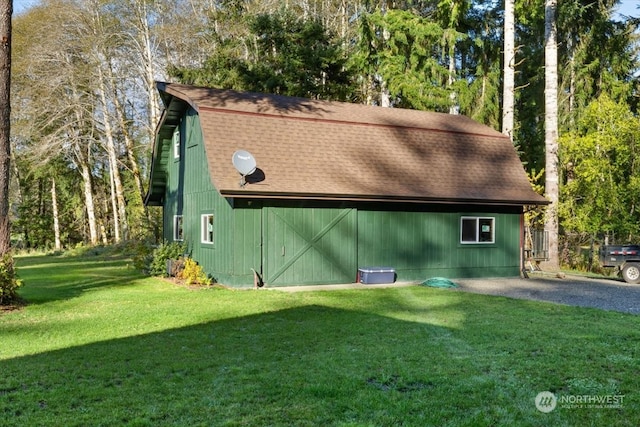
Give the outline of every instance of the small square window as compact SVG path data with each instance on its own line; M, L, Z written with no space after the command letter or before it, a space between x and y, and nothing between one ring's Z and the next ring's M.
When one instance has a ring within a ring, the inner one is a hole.
M214 244L214 214L202 214L201 217L201 242L203 243Z
M181 215L176 215L174 216L173 227L173 237L174 241L183 241L184 239L183 220L183 216Z
M495 243L495 235L494 230L495 218L489 217L461 217L461 243L465 244L482 243Z

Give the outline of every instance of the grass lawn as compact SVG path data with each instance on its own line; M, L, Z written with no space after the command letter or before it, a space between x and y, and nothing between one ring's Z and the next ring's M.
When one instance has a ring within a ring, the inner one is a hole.
M19 291L29 304L20 310L0 313L0 426L397 426L587 426L640 426L640 316L464 293L453 290L419 287L290 293L262 290L186 289L156 278L144 278L127 265L127 259L96 255L71 257L35 256L17 258L18 272L26 285ZM536 409L535 398L540 391L552 391L558 399L556 409L546 414Z

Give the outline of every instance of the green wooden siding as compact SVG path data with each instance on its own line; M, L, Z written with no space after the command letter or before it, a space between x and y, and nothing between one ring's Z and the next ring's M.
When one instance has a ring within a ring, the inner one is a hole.
M261 254L260 242L261 224L260 209L255 209L246 203L244 208L234 209L232 200L228 200L220 196L211 183L204 150L203 139L197 115L193 110L189 110L181 123L181 152L180 159L172 159L165 199L164 238L171 242L173 230L173 215L182 214L185 240L189 253L218 282L233 285L246 285L253 284L252 267L260 272ZM214 244L201 243L201 218L202 214L214 214Z
M464 212L456 212L453 207L443 208L416 205L406 206L395 204L352 204L348 206L333 202L235 200L223 198L211 184L198 117L195 111L189 110L180 124L181 148L180 159L173 159L173 148L167 166L168 175L164 208L164 238L170 242L173 237L173 216L182 214L185 240L192 257L218 282L231 286L248 287L253 285L253 269L261 273L268 286L277 286L328 283L349 283L355 281L358 267L386 266L396 268L398 281L420 281L430 277L443 276L451 278L515 276L519 274L520 252L520 213ZM485 216L495 218L495 244L460 244L460 216ZM200 242L202 214L214 214L214 243L210 244Z
M437 212L412 212L359 210L358 215L358 257L359 267L378 266L388 266L396 269L398 280L405 281L420 280L436 276L444 276L449 278L506 276L519 274L520 253L519 249L520 237L520 216L516 214ZM495 244L460 244L460 220L461 216L486 216L495 218Z
M454 215L442 213L432 214L421 212L358 211L358 250L360 267L375 266L387 266L395 268L399 279L416 269L439 268L445 266L449 255L446 249L451 238L450 234L454 228L453 224L456 220Z
M232 264L231 268L233 279L233 284L253 284L253 269L259 273L261 272L261 260L262 248L261 223L262 219L260 205L255 203L247 205L243 207L235 210L231 224L231 230Z
M357 270L356 253L356 209L296 207L285 208L279 207L268 207L263 209L264 251L264 277L266 283L273 286L280 285L330 283L348 283L354 281Z

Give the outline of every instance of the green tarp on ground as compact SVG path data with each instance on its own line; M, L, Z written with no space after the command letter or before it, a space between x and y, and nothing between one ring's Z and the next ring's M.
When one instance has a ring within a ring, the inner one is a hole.
M433 278L428 279L421 283L421 285L426 286L442 288L454 288L459 286L450 280L446 278L440 277L435 277Z

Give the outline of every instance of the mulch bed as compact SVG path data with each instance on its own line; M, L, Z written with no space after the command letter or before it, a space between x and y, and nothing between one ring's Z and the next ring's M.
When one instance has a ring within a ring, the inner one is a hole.
M23 301L19 301L12 304L2 305L0 305L0 314L16 311L22 309L26 304L27 303Z
M160 277L165 281L173 285L185 288L190 290L213 289L215 288L220 289L230 289L223 285L216 283L210 285L194 284L187 284L185 280L175 277Z

